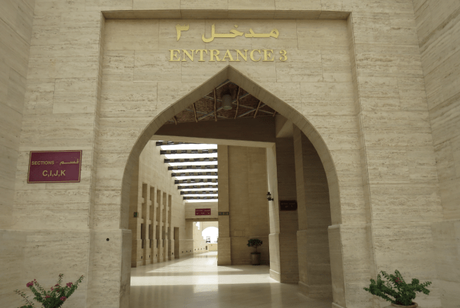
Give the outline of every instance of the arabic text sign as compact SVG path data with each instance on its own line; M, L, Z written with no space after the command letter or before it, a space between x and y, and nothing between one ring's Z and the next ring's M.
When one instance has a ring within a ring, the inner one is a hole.
M81 161L82 151L51 151L47 152L43 151L39 151L35 152L30 152L29 170L28 177L28 183L65 183L80 182Z
M206 38L204 33L202 36L202 41L206 43L212 42L216 38L233 38L243 36L247 38L269 38L271 37L277 39L280 33L276 28L271 30L269 33L255 33L252 28L250 28L248 34L237 30L238 25L234 25L235 29L230 30L229 33L216 33L215 28L215 24L213 24L211 30L211 37ZM182 26L178 24L176 26L177 37L177 41L179 41L181 37L182 33L189 30L189 25Z
M268 48L260 49L200 49L176 49L169 49L169 62L251 62L284 62L288 60L287 50L277 50ZM216 33L216 26L214 23L211 28L211 35L207 37L204 33L201 38L203 42L210 43L216 39L232 39L238 37L262 39L278 39L280 32L275 28L268 32L262 33L255 33L252 28L245 29L246 33L238 30L238 25L234 25L235 28L223 33ZM190 25L184 25L176 24L177 40L178 42L185 32L190 29Z
M205 208L201 209L195 209L195 215L198 216L207 215L211 215L211 209L209 208Z

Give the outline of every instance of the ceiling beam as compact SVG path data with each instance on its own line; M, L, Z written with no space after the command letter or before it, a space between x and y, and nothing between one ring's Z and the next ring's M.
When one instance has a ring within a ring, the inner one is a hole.
M260 99L257 107L257 108L253 117L256 118L256 117L261 105L261 101Z
M193 103L193 109L194 113L195 121L198 122L197 113L195 103Z
M218 165L184 165L182 166L168 166L168 170L185 170L190 169L197 170L216 169L218 168Z
M241 88L239 86L238 88L237 97L236 99L237 105L235 114L234 119L236 119L238 114L239 104L240 96L240 92Z
M218 174L218 172L185 172L177 173L175 172L171 174L172 177L183 176L207 176L205 175L213 176L217 176Z
M217 123L217 99L216 90L215 88L213 92L214 96L214 118Z
M248 93L244 94L240 96L240 100L248 96L251 96L249 95L251 94ZM214 98L209 96L205 96L202 98L211 99L209 100L214 100ZM217 102L222 102L222 99L217 98ZM232 103L234 104L236 101L235 99Z
M251 109L253 110L250 110L238 116L238 118L240 118L244 117L244 116L249 114L255 111L255 109Z
M245 105L240 103L239 106L245 108L250 109L254 109L254 107ZM272 114L272 112L270 111L259 110L262 112L265 112L269 114ZM267 105L263 103L261 106L261 108L266 107L264 106L268 106ZM246 95L242 95L244 96L240 97L240 99L244 97Z
M177 150L160 150L160 155L170 155L189 154L206 154L217 153L218 151L218 149L182 149L184 150L179 149Z
M218 201L218 198L216 197L183 197L183 200L214 200Z
M206 158L196 158L178 159L164 159L164 162L167 163L173 163L192 162L209 161L217 161L217 157L208 157Z
M181 186L177 186L178 190L196 189L203 189L218 188L218 185L208 185L204 184L200 185L198 184L197 185Z
M198 144L200 143L192 142L181 142L169 141L158 140L155 144L156 146L171 145L177 145L194 144Z
M218 179L188 179L186 180L174 180L175 184L179 184L196 183L218 183Z
M201 195L214 194L218 194L218 191L181 191L180 194L183 195L197 194Z
M212 112L205 114L207 113L202 112L204 115L200 117L199 118L200 121L205 118L206 118L215 114L215 111L212 111ZM218 111L222 110L223 107L220 107L216 110ZM222 116L217 116L220 118L226 119L226 118Z

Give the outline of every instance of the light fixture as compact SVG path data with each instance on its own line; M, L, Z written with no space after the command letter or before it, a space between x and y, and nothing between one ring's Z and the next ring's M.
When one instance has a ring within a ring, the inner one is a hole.
M232 108L232 102L233 100L230 94L226 94L222 96L222 102L223 100L222 107L225 110L231 110Z
M267 195L267 200L269 201L273 201L274 199L273 200L272 196L270 192L268 192Z

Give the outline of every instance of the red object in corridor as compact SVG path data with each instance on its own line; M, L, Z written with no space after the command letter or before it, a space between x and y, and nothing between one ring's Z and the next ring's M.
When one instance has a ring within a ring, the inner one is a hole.
M81 161L82 157L82 150L76 151L42 151L30 152L29 170L27 183L71 183L80 182Z
M195 209L195 214L196 216L207 215L211 215L211 209L209 208L206 208L202 209Z

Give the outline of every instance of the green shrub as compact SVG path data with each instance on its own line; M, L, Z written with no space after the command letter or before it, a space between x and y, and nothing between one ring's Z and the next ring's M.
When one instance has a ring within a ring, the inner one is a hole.
M255 248L255 252L257 252L257 248L263 244L263 242L261 240L257 239L249 239L248 242L247 246L249 247L253 247Z
M377 281L372 279L369 288L363 288L372 294L380 297L394 304L406 306L412 305L416 296L416 292L421 292L428 295L430 292L426 287L432 284L429 281L422 283L417 279L412 279L412 283L407 284L398 270L395 270L395 275L388 274L384 271L380 272L377 277ZM382 280L382 275L385 280Z

